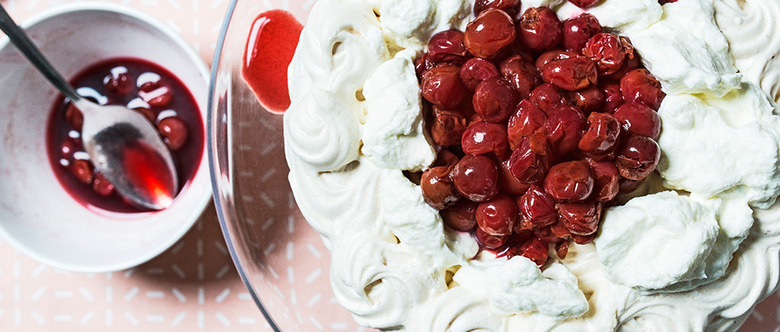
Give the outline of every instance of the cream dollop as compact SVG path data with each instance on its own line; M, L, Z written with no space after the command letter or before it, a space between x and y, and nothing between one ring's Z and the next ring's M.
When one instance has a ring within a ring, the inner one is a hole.
M679 282L706 278L705 269L705 258L709 256L715 244L719 229L714 209L689 197L681 196L672 190L651 195L634 198L623 206L612 207L606 211L601 226L601 231L595 242L598 255L605 272L612 281L631 287L649 290L659 290Z
M669 94L691 93L713 95L719 98L741 85L741 75L736 72L729 51L729 44L715 23L713 6L710 0L685 0L663 6L663 14L658 21L643 29L630 28L623 30L641 56L646 67L661 81L665 91ZM600 11L591 11L600 21L603 16Z

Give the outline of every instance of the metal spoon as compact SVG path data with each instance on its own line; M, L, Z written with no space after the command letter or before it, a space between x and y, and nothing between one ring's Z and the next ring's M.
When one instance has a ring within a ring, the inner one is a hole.
M22 30L10 17L0 4L0 29L6 33L12 42L41 73L83 113L82 141L89 156L96 169L112 183L119 194L136 205L153 210L161 210L169 207L178 190L178 178L171 153L151 123L141 114L122 106L98 105L80 96L70 84L56 71Z

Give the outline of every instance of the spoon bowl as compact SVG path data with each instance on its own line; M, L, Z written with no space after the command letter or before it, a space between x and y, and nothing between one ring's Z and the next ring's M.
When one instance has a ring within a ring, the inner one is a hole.
M171 153L153 126L140 114L122 106L102 106L95 104L80 96L72 86L59 74L25 33L13 20L0 3L0 29L6 33L12 42L42 74L80 110L84 117L84 127L82 137L86 150L98 171L102 173L115 187L118 193L131 203L153 210L161 210L170 206L177 192L178 185L177 174Z

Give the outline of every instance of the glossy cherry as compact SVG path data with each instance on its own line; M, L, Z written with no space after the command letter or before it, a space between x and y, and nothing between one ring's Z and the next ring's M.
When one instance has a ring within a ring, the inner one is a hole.
M458 64L462 64L466 62L468 53L464 44L464 33L458 30L447 30L436 33L432 36L427 46L427 58L434 63L442 63L442 62Z
M634 102L630 102L620 106L614 113L614 117L619 121L624 131L637 135L640 135L655 139L659 137L661 129L661 122L660 117L657 112L641 103Z
M545 83L540 85L532 91L528 99L548 115L557 107L563 105L570 104L570 102L559 90L559 89L552 84L548 83Z
M578 143L578 148L583 151L597 154L609 152L617 143L621 128L620 123L615 117L607 113L593 112L588 116L588 129Z
M460 194L469 199L475 202L482 202L493 198L498 192L498 170L496 162L492 158L481 155L477 156L471 155L465 155L454 167L451 174L452 181Z
M590 38L597 34L602 32L602 27L598 20L595 17L588 13L584 13L576 17L568 19L563 22L563 46L566 51L581 53L586 44Z
M513 42L516 37L516 33L514 23L511 17L505 12L498 9L490 8L480 13L476 19L468 23L464 35L464 43L469 52L475 56L482 58L491 58L498 54L500 50Z
M500 73L494 64L482 58L471 58L463 64L460 70L460 77L467 89L473 92L479 83L487 79L492 78L499 77Z
M424 98L431 103L444 109L453 109L460 105L468 93L459 76L460 68L454 65L449 64L445 64L433 68L423 73L421 81L421 91Z
M420 185L424 200L432 207L438 210L441 210L456 203L459 197L454 185L450 179L449 174L452 167L446 166L438 166L426 169L423 173L420 181Z
M478 84L472 99L474 110L483 120L490 122L504 122L512 115L519 100L517 91L505 80L500 78L489 78Z
M464 153L476 155L488 154L494 156L500 160L506 159L509 154L509 146L507 138L506 127L501 124L478 121L470 124L463 133L461 143L461 147Z
M478 204L469 200L461 199L455 204L440 211L440 214L445 224L456 230L467 232L473 230L477 223L475 216Z
M488 234L496 236L504 236L511 235L517 215L517 208L514 199L507 195L499 195L491 199L479 204L476 213L476 218L479 228Z
M521 55L514 55L504 60L500 66L500 70L504 78L515 88L518 93L519 98L527 98L532 90L542 83L542 79L533 63L525 60Z
M460 144L463 133L466 129L467 124L467 120L460 112L456 111L445 110L433 105L433 118L430 123L429 132L434 142L440 146L451 146Z
M594 234L598 229L598 225L601 215L601 204L593 201L585 201L587 202L563 203L557 204L556 208L558 211L559 219L572 235L585 236Z
M625 102L639 102L657 111L666 94L663 91L660 83L650 72L643 68L639 68L629 72L620 80L620 86Z
M631 135L621 143L615 162L622 177L632 180L641 180L647 177L657 167L661 154L660 148L654 140L645 136Z
M545 82L551 83L564 90L573 91L583 89L587 87L591 84L597 84L598 80L598 76L597 67L595 63L583 57L574 57L572 58L557 59L551 61L546 64L542 73L542 77Z
M519 197L516 203L523 219L533 225L529 230L545 227L552 224L556 221L557 213L555 209L555 200L542 188L536 185L532 185L525 194Z
M587 127L585 115L578 109L571 105L562 105L555 108L549 115L545 124L546 129L549 141L553 148L553 152L557 155L564 155L576 149Z
M582 201L589 197L593 191L595 180L588 164L584 161L577 160L556 164L550 170L544 180L544 189L554 198L558 200L575 201Z
M538 107L525 98L518 105L514 114L509 119L507 126L507 133L510 148L514 150L525 137L530 137L532 134L537 133L544 129L547 118L547 115Z
M548 7L530 7L521 16L517 25L518 37L526 47L536 52L541 52L553 49L560 43L563 37L563 24L558 18L556 13Z

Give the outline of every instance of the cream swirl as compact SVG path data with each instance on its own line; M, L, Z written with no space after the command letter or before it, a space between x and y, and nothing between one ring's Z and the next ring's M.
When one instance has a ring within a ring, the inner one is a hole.
M780 60L776 56L780 50L780 24L780 2L771 1L717 0L714 4L716 12L715 18L724 35L729 41L731 53L734 57L735 65L744 76L746 80L758 84L765 93L776 102L780 102Z

